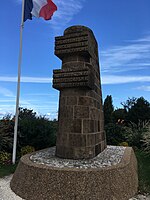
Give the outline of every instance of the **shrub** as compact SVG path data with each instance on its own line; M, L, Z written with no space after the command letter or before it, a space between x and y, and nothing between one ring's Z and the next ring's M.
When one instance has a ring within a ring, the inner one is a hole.
M13 139L14 123L12 120L5 118L1 120L0 121L0 151L11 152L12 152Z
M110 123L105 126L105 127L107 142L108 145L121 145L119 144L125 141L129 142L128 141L128 139L132 136L132 132L131 128L127 127L126 126L117 124Z
M146 129L145 127L145 131L143 135L143 139L141 141L143 142L143 146L142 146L145 152L147 152L149 155L150 151L150 125L148 125Z
M28 145L26 146L21 148L21 156L22 156L26 154L31 153L35 151L34 147Z
M121 146L128 147L128 145L129 147L128 142L122 142L118 145Z
M130 121L130 123L128 122L127 126L131 128L132 130L132 134L130 134L127 141L130 145L131 146L135 148L141 149L142 151L143 147L143 143L147 142L146 141L146 140L143 138L148 136L144 135L147 133L148 129L148 123L150 122L143 122L139 120L139 121L138 125L133 122ZM145 140L145 142L143 141Z
M11 164L11 154L4 151L0 151L0 164L4 165L5 164Z
M58 122L56 121L50 121L44 117L39 116L39 118L32 110L24 109L20 109L19 119L18 134L18 149L20 149L25 146L30 145L28 146L32 146L37 150L43 149L49 147L54 146L56 141L56 135L58 124Z
M106 99L104 101L104 107L103 105L104 113L104 120L106 126L107 124L112 122L112 116L114 109L112 101L112 96L111 95L107 95Z

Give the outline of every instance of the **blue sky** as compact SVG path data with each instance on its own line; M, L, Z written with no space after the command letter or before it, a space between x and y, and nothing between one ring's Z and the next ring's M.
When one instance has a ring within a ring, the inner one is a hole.
M62 35L65 28L74 25L85 25L92 29L95 35L99 45L99 52L101 68L101 78L103 93L103 99L108 95L112 95L113 101L115 107L121 107L120 102L127 100L128 97L138 97L142 96L150 102L150 11L150 0L96 0L92 1L88 0L53 0L57 6L58 10L50 21L46 21L34 18L32 21L28 20L25 23L23 35L23 52L21 76L21 85L20 106L34 109L38 114L47 116L51 118L57 117L58 105L58 98L59 92L52 88L52 75L53 69L57 69L61 67L61 62L54 54L54 37ZM21 15L21 0L10 0L1 2L0 23L1 27L0 36L0 117L6 114L14 114L15 110L16 86L18 61L19 47L19 38Z

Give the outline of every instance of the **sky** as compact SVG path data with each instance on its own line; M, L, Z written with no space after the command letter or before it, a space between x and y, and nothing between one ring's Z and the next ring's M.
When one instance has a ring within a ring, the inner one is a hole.
M74 25L83 25L91 28L94 33L98 43L99 47L100 67L103 99L108 95L112 95L114 107L117 108L121 107L120 103L125 101L129 98L135 97L138 98L142 96L150 102L150 0L96 0L92 1L88 0L52 0L57 5L58 9L54 14L52 20L45 21L41 18L33 18L33 20L27 20L24 25L23 36L23 49L21 71L21 82L20 107L32 109L39 115L45 116L51 119L57 118L58 110L59 92L52 88L52 79L53 69L61 69L61 62L54 54L54 45L55 37L63 35L63 31L68 27ZM19 49L19 41L21 17L21 0L10 0L1 2L0 23L1 28L0 31L0 117L9 114L15 114L18 63Z

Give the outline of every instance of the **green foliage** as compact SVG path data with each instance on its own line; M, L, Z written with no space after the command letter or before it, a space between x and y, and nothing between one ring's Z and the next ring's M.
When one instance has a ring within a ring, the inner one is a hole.
M13 164L7 165L1 165L0 163L0 178L5 177L3 176L7 176L14 173L16 169L17 165L18 164L12 165Z
M150 121L146 124L145 129L142 140L143 144L143 148L146 153L150 154Z
M36 119L36 113L35 111L34 113L32 109L22 108L20 106L19 111L19 118L20 120L24 118L32 120L32 119Z
M143 149L148 153L150 153L150 132L146 132L143 137L142 142L143 140Z
M126 120L129 121L130 121L134 123L139 126L139 121L142 122L144 122L150 120L150 103L142 97L138 98L135 98L129 99L124 103L122 103L122 104L126 110L127 111L127 115Z
M11 154L3 151L0 151L0 164L4 165L5 164L10 164L11 162Z
M122 102L121 104L128 113L132 107L133 107L137 100L137 98L133 97L131 98L127 98L129 99L125 101L127 102Z
M134 106L132 106L128 114L128 119L133 122L137 124L140 122L138 121L142 121L142 122L150 119L150 105L148 101L147 101L142 97L138 99L137 98L136 104L135 102Z
M7 116L1 120L0 121L0 151L6 151L10 152L12 151L13 137L14 125L14 121L9 118L9 116Z
M147 131L146 124L148 124L140 121L139 121L138 125L130 121L130 122L129 124L128 122L126 126L130 127L132 131L132 134L128 135L128 141L130 145L131 146L139 148L137 149L142 149L143 147L143 137L146 131Z
M105 125L112 122L112 114L114 110L114 108L112 102L112 96L111 95L107 95L106 99L104 101L104 108L103 106L104 112L104 119Z
M34 110L31 110L20 108L19 120L18 137L18 143L20 148L28 145L31 146L32 146L37 150L49 147L55 145L56 140L56 136L57 128L58 124L57 121L50 121L47 119L43 117L37 117L35 112L32 111Z
M106 136L107 140L107 144L112 145L118 145L123 142L127 141L128 143L128 138L131 134L132 136L132 132L131 128L121 125L112 123L108 123L110 124L105 125Z
M21 148L28 145L33 147L37 150L45 148L52 146L54 146L56 142L56 135L58 124L57 120L51 121L50 121L44 117L40 117L36 116L36 113L32 110L20 108L19 117L18 131L17 146L17 154L20 155ZM7 116L1 120L0 121L0 151L5 151L9 153L12 152L13 141L14 129L14 117L12 120L10 116Z
M150 147L149 142L150 138L148 132L146 135L146 129L145 124L149 122L150 120L150 103L142 97L138 98L129 98L126 102L122 103L122 104L124 108L123 109L119 108L112 112L112 106L110 106L112 102L111 100L111 96L107 96L105 103L104 109L105 123L105 128L107 136L108 143L111 144L118 145L118 143L125 142L123 141L128 142L129 145L132 146L149 151Z
M21 156L25 155L26 154L31 153L35 151L35 148L31 146L27 145L27 146L21 148Z
M139 189L141 193L150 193L150 153L149 155L142 151L138 150L136 150L135 153L137 158L138 164L138 171L139 185Z
M116 109L112 114L112 118L114 123L117 123L119 119L120 120L125 120L126 119L127 113L125 109L119 108L120 109Z
M128 142L122 142L118 145L121 146L128 147L129 146Z

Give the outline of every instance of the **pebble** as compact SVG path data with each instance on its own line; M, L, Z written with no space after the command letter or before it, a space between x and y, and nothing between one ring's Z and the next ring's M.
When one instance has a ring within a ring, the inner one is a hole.
M68 168L89 169L87 168L102 168L118 164L121 160L124 154L125 148L127 147L117 146L107 146L107 148L102 152L98 155L92 159L72 160L74 159L64 159L56 157L55 154L56 147L52 147L43 151L39 152L37 152L31 155L30 158L31 161L37 164L43 164L50 167L63 168L67 167Z

